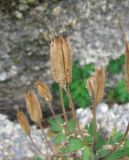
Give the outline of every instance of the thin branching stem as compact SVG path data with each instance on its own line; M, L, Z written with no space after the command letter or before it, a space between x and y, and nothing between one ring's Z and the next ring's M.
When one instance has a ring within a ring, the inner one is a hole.
M75 110L72 98L69 86L69 84L65 89L67 96L69 100L69 106L72 112L73 117L75 121L79 131L81 135L83 134L80 127L79 122L77 118L76 110Z
M44 157L46 157L46 154L40 151L40 150L37 146L33 140L33 139L29 133L29 138L31 142L39 153Z
M92 109L93 115L93 120L94 134L94 142L93 147L93 151L96 155L96 145L97 141L96 136L97 129L96 118L96 101L94 97L92 100L93 105L92 103L93 107Z
M45 132L44 131L43 127L40 121L39 124L39 125L43 135L46 142L46 143L52 152L56 155L56 153L52 146L48 140L48 139Z
M68 118L66 113L66 109L65 109L63 95L63 91L61 87L62 86L59 86L60 96L61 103L62 111L64 116L64 120L65 120L67 127L68 125Z

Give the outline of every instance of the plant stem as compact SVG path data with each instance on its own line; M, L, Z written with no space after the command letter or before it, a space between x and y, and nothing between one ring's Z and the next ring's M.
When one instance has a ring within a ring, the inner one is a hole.
M57 120L56 115L52 106L50 102L49 104L49 108L53 116L53 117L58 125L59 125L62 130L63 133L64 131L64 129L59 121Z
M129 122L123 137L119 143L120 144L115 145L111 152L106 155L106 156L101 158L100 160L104 160L105 158L105 160L114 152L119 148L120 148L121 144L124 142L127 137L129 130Z
M41 122L39 122L39 125L43 135L46 142L46 143L52 152L56 155L57 155L55 151L52 146L48 140L43 128Z
M62 111L64 116L64 120L65 120L67 127L68 125L68 120L65 108L64 103L63 95L63 91L60 85L59 84L60 96L61 103Z
M40 150L35 143L32 138L30 134L29 137L31 142L39 153L44 157L46 156L46 154L41 152Z
M93 104L92 114L93 112L93 120L94 134L94 142L93 147L93 151L96 155L96 141L97 143L96 134L97 129L96 118L96 102L94 97L92 102Z
M67 96L69 100L69 106L72 112L74 120L75 120L76 124L81 135L83 134L80 127L79 122L77 118L76 112L74 106L71 94L69 86L69 84L65 89Z

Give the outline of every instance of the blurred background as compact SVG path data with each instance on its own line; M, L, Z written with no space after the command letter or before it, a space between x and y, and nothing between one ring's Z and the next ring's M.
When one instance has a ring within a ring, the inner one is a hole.
M58 88L51 77L49 55L49 47L51 36L48 27L50 27L58 33L66 33L70 36L73 50L73 58L74 62L73 67L73 81L71 85L71 91L75 106L79 117L83 122L87 123L91 117L84 119L90 110L90 98L85 86L86 79L91 75L95 67L105 66L106 70L106 85L104 101L98 108L98 113L106 114L111 118L104 122L117 118L114 123L122 119L118 125L119 128L124 130L129 118L128 115L120 116L129 111L129 95L126 90L124 82L124 44L122 43L118 23L118 16L120 16L123 22L123 26L127 37L129 37L129 21L128 17L129 13L129 0L61 0L0 0L0 160L14 160L31 159L35 152L33 147L29 143L26 138L21 131L16 119L16 110L18 109L26 111L24 95L28 89L32 89L35 81L39 80L48 84L53 95L53 102L57 115L60 112ZM51 115L46 104L40 99L42 106L45 119ZM35 129L34 127L34 136L37 138ZM67 101L64 96L66 108L67 106ZM85 111L84 115L81 114ZM61 11L59 8L61 5ZM104 117L100 117L101 120ZM116 115L118 112L119 116Z

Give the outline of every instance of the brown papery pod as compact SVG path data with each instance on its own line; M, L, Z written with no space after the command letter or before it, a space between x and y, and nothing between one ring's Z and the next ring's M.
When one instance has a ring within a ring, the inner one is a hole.
M41 122L42 118L42 114L41 107L37 98L34 92L34 91L31 90L27 92L25 96L26 103L28 112L32 120L36 123L37 123Z
M47 103L51 103L52 99L52 97L49 89L47 85L39 81L36 81L35 85L39 93L43 98L44 96L44 98Z
M126 41L126 45L125 56L125 81L128 92L129 92L129 43L127 42Z
M59 37L55 37L53 41L51 42L50 47L50 54L51 66L51 70L52 76L55 81L62 86L69 84L72 80L72 55L71 46L70 42L69 37L63 38L65 37L60 36Z
M129 91L129 43L126 38L123 28L122 22L120 17L118 17L120 30L122 41L124 42L125 46L125 82L128 93Z
M86 84L86 88L87 88L89 93L91 97L95 98L96 92L96 81L95 76L91 76L93 77L88 78Z
M105 72L104 68L99 68L101 69L96 69L95 75L96 79L96 98L95 96L96 102L97 104L101 102L103 98L104 94L105 80Z
M17 112L17 117L18 121L22 128L22 130L23 130L25 134L29 135L31 131L31 128L29 123L24 113L20 111Z

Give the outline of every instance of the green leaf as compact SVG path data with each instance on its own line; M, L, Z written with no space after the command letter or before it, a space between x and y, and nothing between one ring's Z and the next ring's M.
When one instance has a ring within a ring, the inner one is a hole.
M83 146L83 142L78 138L73 138L75 137L71 138L70 138L68 146L68 150L69 152L73 152L78 150L82 148Z
M114 101L116 101L120 103L125 103L129 101L129 93L128 93L125 85L125 81L124 80L120 80L117 85L108 89L109 91L108 98Z
M74 132L74 131L76 127L76 123L74 119L70 119L68 123L68 129L67 127L68 132Z
M86 129L92 137L94 134L94 132L93 123L91 122L90 124L86 125L85 129Z
M89 148L87 147L86 146L83 150L83 155L82 160L90 160L91 153Z
M105 140L99 132L97 132L97 142L96 146L97 150L101 149L103 146L104 144L105 146Z
M123 66L125 62L125 56L123 55L118 58L114 60L111 60L107 68L108 72L111 74L118 73L122 72Z
M59 144L65 141L67 138L64 134L61 133L57 135L54 140L56 144Z
M123 134L122 133L115 130L114 130L111 137L110 138L107 144L114 144L120 142L120 141L123 137Z
M129 156L129 148L125 147L123 148L118 150L112 153L111 156L110 155L108 159L111 160L118 160L125 157L125 156Z
M32 160L44 160L40 157L36 157Z
M58 125L57 121L61 124L65 123L64 122L64 121L59 115L56 119L56 120L52 118L49 118L48 121L49 122L51 126L51 130L54 132L58 132L58 133L62 131L61 127L59 126L61 125Z
M59 149L61 154L62 153L64 153L62 154L67 153L67 148L66 147L62 147Z

